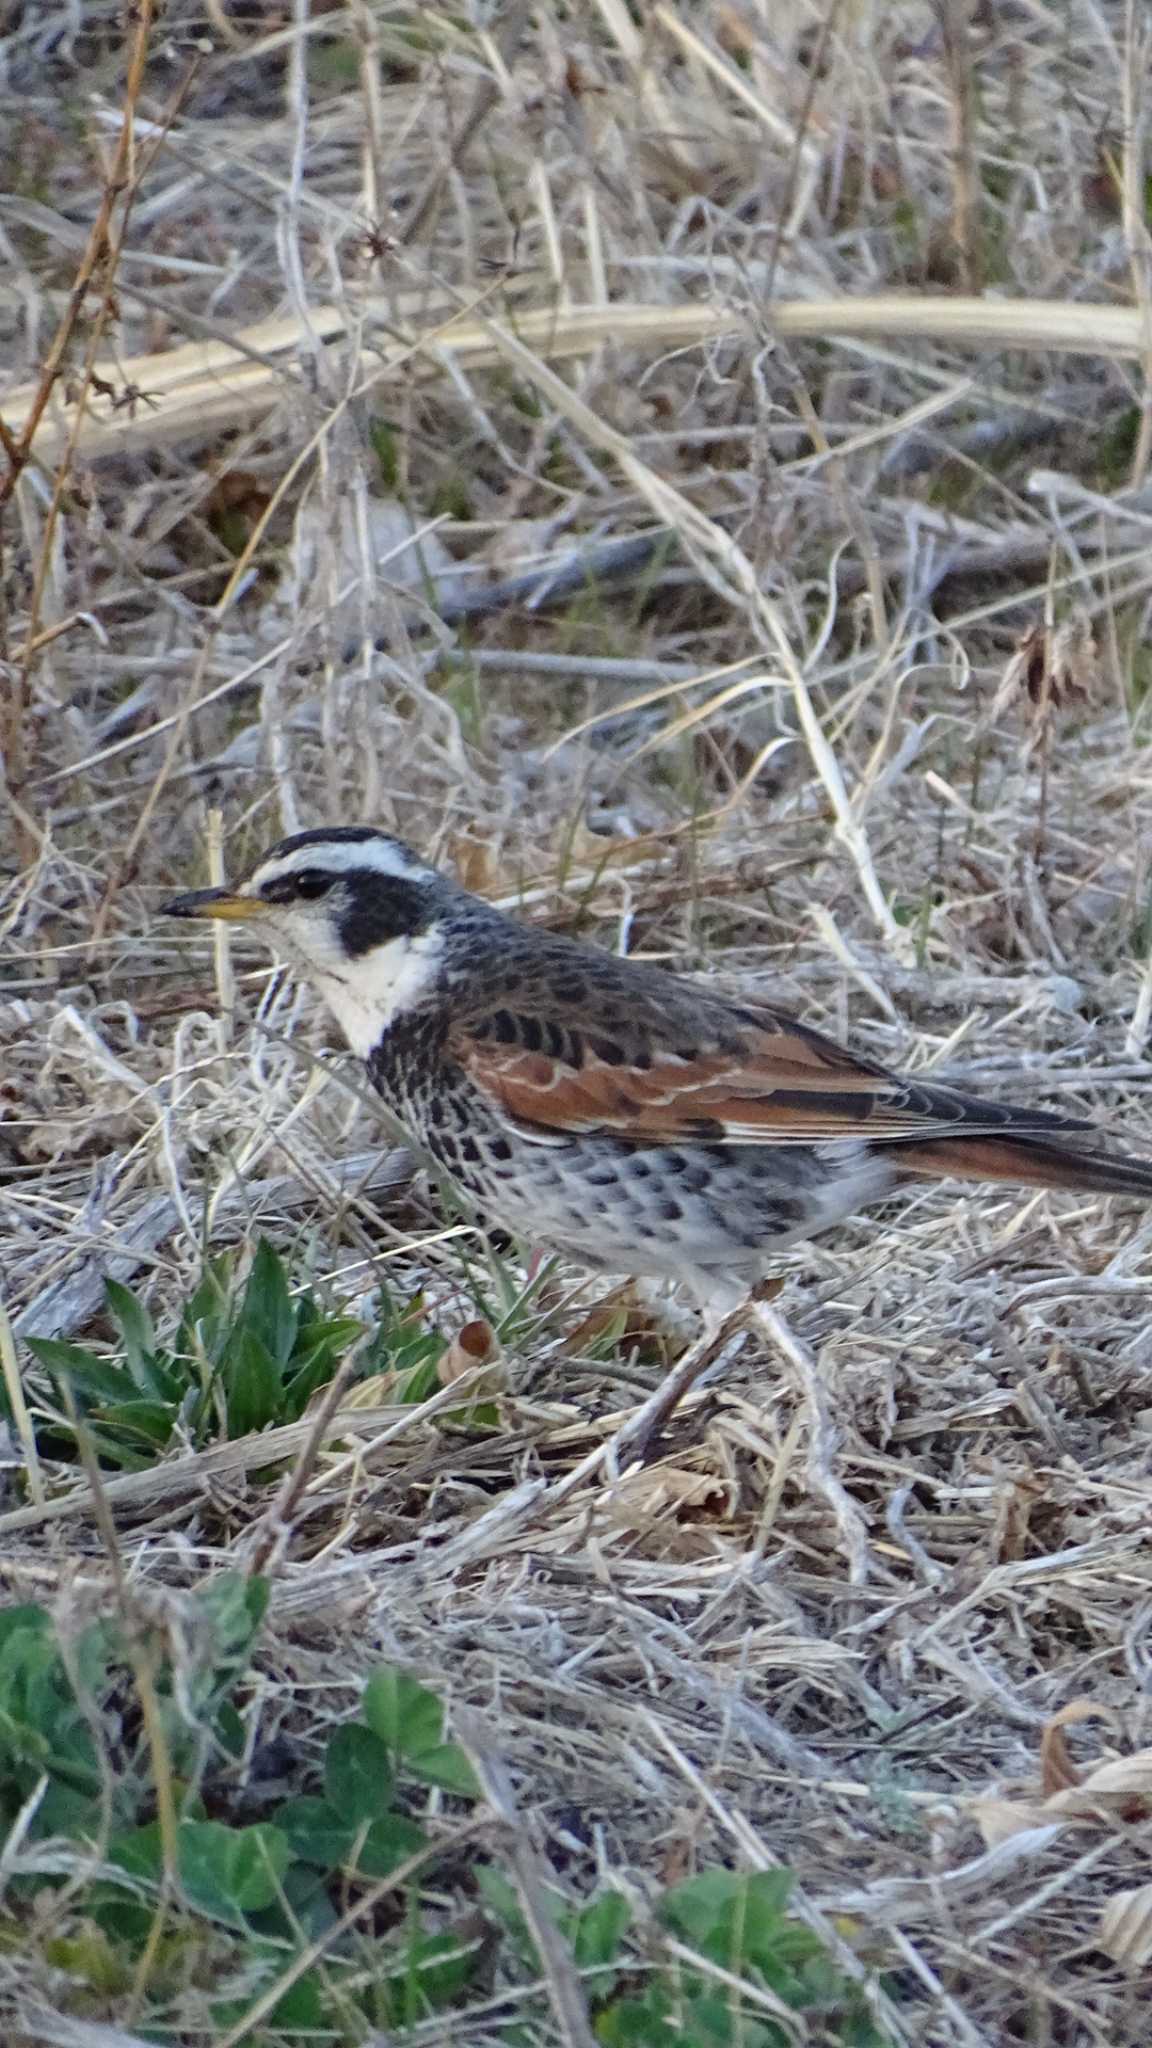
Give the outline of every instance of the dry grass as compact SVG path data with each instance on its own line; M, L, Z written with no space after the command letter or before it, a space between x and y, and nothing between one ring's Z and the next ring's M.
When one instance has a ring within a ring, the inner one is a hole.
M13 1329L98 1333L100 1274L132 1278L162 1318L215 1244L264 1233L367 1312L379 1259L449 1329L473 1315L469 1232L377 1188L381 1120L309 1002L264 969L152 920L163 891L204 878L216 811L228 868L302 822L382 819L529 916L774 994L883 1058L1095 1116L1152 1152L1145 1049L1152 994L1147 726L1152 303L1145 144L1146 26L1138 6L758 5L628 11L611 0L491 22L396 8L195 10L180 0L152 30L136 86L108 11L25 8L3 51L0 310L11 377L3 596L8 800L0 921L0 1272ZM726 1373L684 1404L653 1467L563 1484L642 1398L635 1362L587 1360L569 1340L589 1295L521 1323L503 1439L473 1454L422 1411L331 1417L279 1568L272 1640L287 1711L302 1673L342 1710L367 1660L394 1655L480 1717L540 1841L576 1890L605 1869L640 1887L716 1857L794 1866L811 1915L855 1915L911 2000L887 2012L894 2038L923 2044L1144 2043L1147 1991L1097 1944L1108 1899L1149 1879L1148 1800L1007 1830L1006 1787L1040 1799L1045 1728L1078 1698L1108 1716L1079 1738L1084 1765L1150 1743L1150 1223L1108 1202L931 1189L798 1255L785 1294ZM273 1499L266 1441L199 1453L105 1488L128 1587L181 1586L242 1554ZM14 1481L0 1526L7 1583L22 1598L109 1580L90 1506L48 1473L44 1507ZM998 689L1021 635L1078 615L1095 643L1037 746ZM653 528L670 536L639 571L549 597L553 562ZM816 332L802 302L869 299ZM539 602L506 603L498 586L539 569ZM55 1995L0 1968L0 2002ZM112 241L89 244L104 182ZM61 331L62 382L42 382Z

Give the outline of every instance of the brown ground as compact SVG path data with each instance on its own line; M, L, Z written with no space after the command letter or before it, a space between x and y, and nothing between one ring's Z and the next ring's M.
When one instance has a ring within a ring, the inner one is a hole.
M1143 11L1119 3L667 7L516 10L486 36L425 12L178 6L156 28L138 91L142 130L114 292L102 267L70 333L62 390L79 391L90 341L105 366L77 449L52 399L40 452L5 511L10 816L0 828L0 1268L14 1325L99 1337L99 1273L114 1259L161 1319L198 1270L205 1199L215 1245L261 1232L367 1312L379 1254L449 1331L475 1314L473 1283L519 1272L412 1196L343 1197L338 1162L374 1160L381 1122L307 998L272 981L262 958L152 919L164 891L203 880L214 831L228 871L296 825L364 817L387 822L529 916L773 995L884 1060L1096 1118L1149 1153L1148 638L1149 272ZM577 1892L607 1871L639 1888L715 1858L793 1865L806 1910L835 1928L847 1915L914 2002L884 2009L894 2039L921 2044L1146 2042L1149 1890L1126 1950L1102 1917L1117 1893L1152 1884L1148 1699L1152 1597L1148 1220L1122 1202L929 1188L792 1259L775 1350L759 1340L679 1414L654 1468L555 1491L636 1400L655 1368L570 1338L597 1288L525 1314L508 1354L507 1434L482 1453L419 1418L361 1460L324 1450L279 1576L268 1663L285 1688L323 1681L336 1716L368 1663L394 1655L480 1717L551 1864ZM0 70L4 354L13 386L36 382L70 298L127 87L112 14L17 8ZM129 1584L186 1586L238 1553L271 1492L247 1461L158 1471L150 1498L111 1497ZM106 1567L87 1512L38 1519L13 1471L0 1536L13 1594L32 1599ZM911 297L833 341L791 330L776 301ZM583 584L459 617L458 598L580 552ZM1123 1789L1023 1812L1108 1759L1132 1759ZM594 573L605 541L666 528L670 537L618 578ZM1080 352L1045 349L1044 300L1083 322ZM996 336L965 340L957 308L986 292ZM1134 356L1085 307L1136 308ZM198 344L179 393L147 356Z

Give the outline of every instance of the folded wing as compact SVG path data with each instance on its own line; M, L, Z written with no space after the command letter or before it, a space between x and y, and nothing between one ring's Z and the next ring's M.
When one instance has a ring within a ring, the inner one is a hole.
M659 1043L651 1030L625 1045L578 1028L568 1019L552 1034L563 1051L541 1049L549 1035L535 1016L476 1019L455 1034L454 1056L505 1117L529 1132L556 1137L598 1131L641 1143L670 1144L691 1139L741 1145L792 1145L863 1139L886 1146L1010 1135L1017 1141L1066 1142L1095 1135L1092 1126L1051 1115L975 1100L955 1091L892 1074L775 1011L742 1005L724 1009L721 1046L702 1035L696 1043Z

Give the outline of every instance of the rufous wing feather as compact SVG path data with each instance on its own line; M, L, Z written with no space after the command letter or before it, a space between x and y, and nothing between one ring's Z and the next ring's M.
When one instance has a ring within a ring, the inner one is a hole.
M562 1019L566 1058L539 1051L539 1019L502 1016L500 1032L484 1023L458 1027L450 1049L478 1088L521 1130L552 1142L594 1131L640 1144L669 1145L688 1141L761 1146L863 1141L886 1153L898 1170L914 1175L1152 1196L1152 1165L1097 1150L1099 1135L1094 1126L1047 1112L982 1102L952 1089L889 1073L776 1012L742 1006L725 1015L739 1024L739 1044L729 1028L725 1048L659 1045L652 1030L628 1050L596 1037L567 1015Z

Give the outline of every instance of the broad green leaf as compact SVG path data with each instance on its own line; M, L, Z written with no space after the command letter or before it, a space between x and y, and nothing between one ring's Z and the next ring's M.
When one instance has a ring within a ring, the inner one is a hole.
M407 1928L401 1969L376 1988L383 1994L382 2007L375 2016L389 2026L409 2025L448 2006L470 1984L482 1946L479 1936L465 1942L451 1934L422 1935Z
M235 1662L245 1656L258 1634L268 1607L269 1589L267 1581L235 1571L224 1571L198 1592L195 1601L211 1623L217 1661Z
M436 1696L407 1675L386 1666L373 1675L366 1685L361 1705L361 1718L394 1753L409 1759L435 1749L442 1743L443 1708Z
M356 1826L377 1820L390 1810L393 1790L393 1774L389 1750L383 1741L362 1723L350 1722L336 1729L329 1740L325 1757L324 1780L328 1800L343 1819Z
M623 1893L609 1890L600 1894L577 1914L571 1936L571 1946L574 1960L578 1966L585 1968L615 1963L618 1958L622 1939L631 1921L632 1909Z
M285 1802L277 1810L276 1821L297 1858L326 1872L334 1871L347 1861L356 1833L355 1827L342 1818L330 1801L321 1797L302 1796Z
M721 1870L709 1871L676 1887L659 1903L659 1917L689 1944L727 1967L737 1968L746 1950L746 1930L752 1920L757 1947L771 1942L785 1927L784 1912L795 1881L791 1872L782 1869L745 1874Z
M31 1831L33 1837L41 1839L59 1836L91 1840L99 1833L102 1814L98 1776L93 1773L93 1781L86 1791L54 1773L50 1778L36 1812Z
M0 1610L0 1650L5 1652L15 1636L26 1633L30 1640L51 1638L53 1633L50 1617L46 1609L31 1603L24 1603Z
M141 1398L106 1404L97 1411L97 1421L102 1427L102 1433L114 1431L125 1439L125 1448L130 1449L135 1445L143 1449L163 1449L173 1434L176 1412L173 1406Z
M278 1881L291 1861L292 1850L286 1835L280 1828L264 1824L235 1829L217 1821L182 1823L178 1834L179 1875L190 1901L205 1910L227 1918L269 1906L278 1898Z
M390 1813L369 1826L355 1854L354 1866L360 1874L371 1877L387 1876L412 1855L426 1846L427 1838L417 1824L400 1814Z
M140 1827L126 1830L113 1836L108 1847L108 1861L132 1875L149 1880L159 1879L163 1869L163 1847L158 1823L153 1822Z
M409 1773L422 1782L461 1796L474 1799L480 1797L480 1787L471 1763L462 1749L456 1743L443 1743L408 1757L406 1761Z
M236 1438L262 1429L278 1417L281 1383L279 1367L272 1353L258 1334L242 1327L230 1338L220 1370L224 1389L229 1438Z
M117 1401L131 1398L136 1390L130 1375L121 1368L86 1349L59 1340L29 1337L26 1341L29 1349L54 1377L61 1379L75 1392L91 1399Z
M127 1289L113 1280L105 1279L105 1298L107 1309L118 1330L128 1370L142 1394L155 1393L151 1367L156 1350L156 1339L150 1316L141 1302Z
M279 1256L267 1239L261 1239L255 1252L238 1319L238 1326L248 1333L257 1337L278 1369L278 1381L291 1355L297 1328L297 1312L291 1297L285 1268Z

